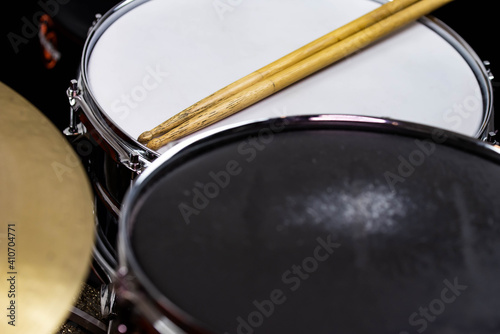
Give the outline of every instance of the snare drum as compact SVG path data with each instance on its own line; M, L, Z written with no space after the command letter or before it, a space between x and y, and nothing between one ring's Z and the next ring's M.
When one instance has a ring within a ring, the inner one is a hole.
M206 134L177 145L154 162L138 179L125 199L119 234L120 277L116 280L119 304L133 306L115 327L143 333L153 329L161 333L375 333L496 333L500 328L500 287L500 237L498 195L500 184L500 148L481 141L436 128L385 119L347 115L326 115L273 119Z
M122 199L132 180L152 162L172 146L153 151L135 141L139 135L213 92L379 6L377 2L366 0L271 1L267 0L236 1L214 0L170 1L153 0L149 1L125 1L103 16L91 30L84 48L79 77L68 91L73 110L70 133L83 134L93 142L78 142L75 149L88 160L90 175L106 216L100 224L111 229L108 234L113 235L115 223L105 224L104 220L114 221L119 214ZM423 18L418 22L254 105L202 131L209 131L214 128L274 117L309 114L348 114L392 118L450 130L468 136L483 139L492 122L492 90L487 70L472 49L446 25L432 18Z

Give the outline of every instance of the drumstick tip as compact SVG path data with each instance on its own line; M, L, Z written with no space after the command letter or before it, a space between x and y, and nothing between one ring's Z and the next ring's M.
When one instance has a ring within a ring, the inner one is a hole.
M163 146L163 144L160 139L158 139L156 138L149 141L146 145L149 148L153 150L156 150Z
M144 144L147 143L152 140L153 136L152 132L150 131L144 131L138 138L138 140L139 142Z

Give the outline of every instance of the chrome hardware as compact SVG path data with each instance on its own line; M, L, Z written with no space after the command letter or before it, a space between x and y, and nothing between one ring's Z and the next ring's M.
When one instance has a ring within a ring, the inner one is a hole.
M495 77L491 70L489 66L492 64L488 61L486 59L484 62L483 60L484 67L485 65L486 73L487 75L490 80L494 80Z
M132 172L131 176L130 185L132 186L135 181L137 178L149 164L149 162L145 161L141 155L138 151L132 151L129 155L128 167Z
M92 23L92 26L95 26L100 19L102 18L102 14L98 13L96 14L95 15L95 19Z
M87 34L89 35L93 30L96 26L99 21L101 20L102 16L100 13L96 13L98 14L95 14L95 18L91 24L88 30Z
M159 154L155 152L149 153L147 148L141 145L138 146L136 141L130 138L123 140L126 135L117 133L109 127L108 121L103 113L95 113L94 111L98 108L85 92L88 91L87 84L84 78L80 76L79 80L70 80L70 86L67 90L67 96L71 107L70 120L70 125L64 132L67 136L82 135L89 133L92 138L98 138L96 145L103 146L105 151L114 153L109 153L116 162L122 164L136 174L140 174ZM85 116L80 119L80 115Z
M73 136L83 134L83 129L82 125L77 123L77 118L76 113L78 108L77 103L77 99L81 93L78 88L78 84L77 80L73 79L70 82L70 87L68 88L66 93L69 100L70 108L70 123L68 127L62 132L68 136Z
M67 94L69 101L70 104L73 108L76 104L76 98L80 95L80 91L78 88L78 81L74 79L73 78L70 82L70 86L67 91Z
M129 167L135 172L140 173L141 169L142 171L143 164L141 160L140 159L140 154L136 151L132 151L129 156Z
M113 307L115 304L116 295L112 284L103 284L101 285L100 294L100 298L101 304L100 306L101 310L101 314L104 318L108 318L109 316L113 314Z
M498 130L494 130L496 131L492 131L488 132L486 140L487 142L492 144L493 145L497 145L500 143L497 140Z

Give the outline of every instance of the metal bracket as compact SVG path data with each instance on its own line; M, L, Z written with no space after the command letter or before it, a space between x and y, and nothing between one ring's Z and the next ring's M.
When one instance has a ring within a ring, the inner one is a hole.
M140 174L142 171L144 166L144 162L140 160L141 156L137 151L134 151L130 153L128 164L129 164L129 168L134 172L138 174Z
M93 30L102 17L102 14L98 13L96 15L95 13L95 18L91 24L88 30L87 35L89 35Z
M109 316L113 315L113 311L116 297L114 289L112 284L104 284L102 285L101 286L100 296L101 304L101 313L104 318L108 318Z
M487 142L493 144L491 145L496 145L500 144L497 140L498 136L498 130L494 130L496 131L492 131L488 132L486 140Z
M490 81L493 81L495 77L490 68L491 63L488 61L486 59L483 63L485 67L486 71L486 73Z
M79 108L77 104L77 98L80 96L81 92L78 87L78 81L73 78L70 82L70 86L66 92L69 101L70 107L70 123L68 127L62 132L67 136L74 136L83 134L84 130L82 124L77 122L77 111Z

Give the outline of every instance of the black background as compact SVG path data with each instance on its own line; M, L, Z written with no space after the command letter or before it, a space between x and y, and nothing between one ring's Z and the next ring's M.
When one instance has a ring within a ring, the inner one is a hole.
M56 32L58 36L58 45L63 57L53 70L46 70L42 63L40 52L40 45L37 37L30 38L28 43L19 45L19 52L15 52L8 38L9 32L22 36L23 17L31 21L35 13L40 12L42 8L39 3L55 2L56 0L43 0L33 1L21 0L4 4L2 19L2 60L0 76L0 80L22 95L49 117L52 122L61 130L67 126L69 117L69 108L65 92L71 79L76 78L86 32L91 24L96 13L103 13L114 6L118 1L110 0L57 0L66 3L58 6L53 17L56 24ZM434 15L446 23L467 41L481 58L491 62L491 71L500 75L500 53L498 49L498 24L497 11L493 0L480 0L472 1L457 0L436 11ZM168 1L181 1L179 0L164 0Z

